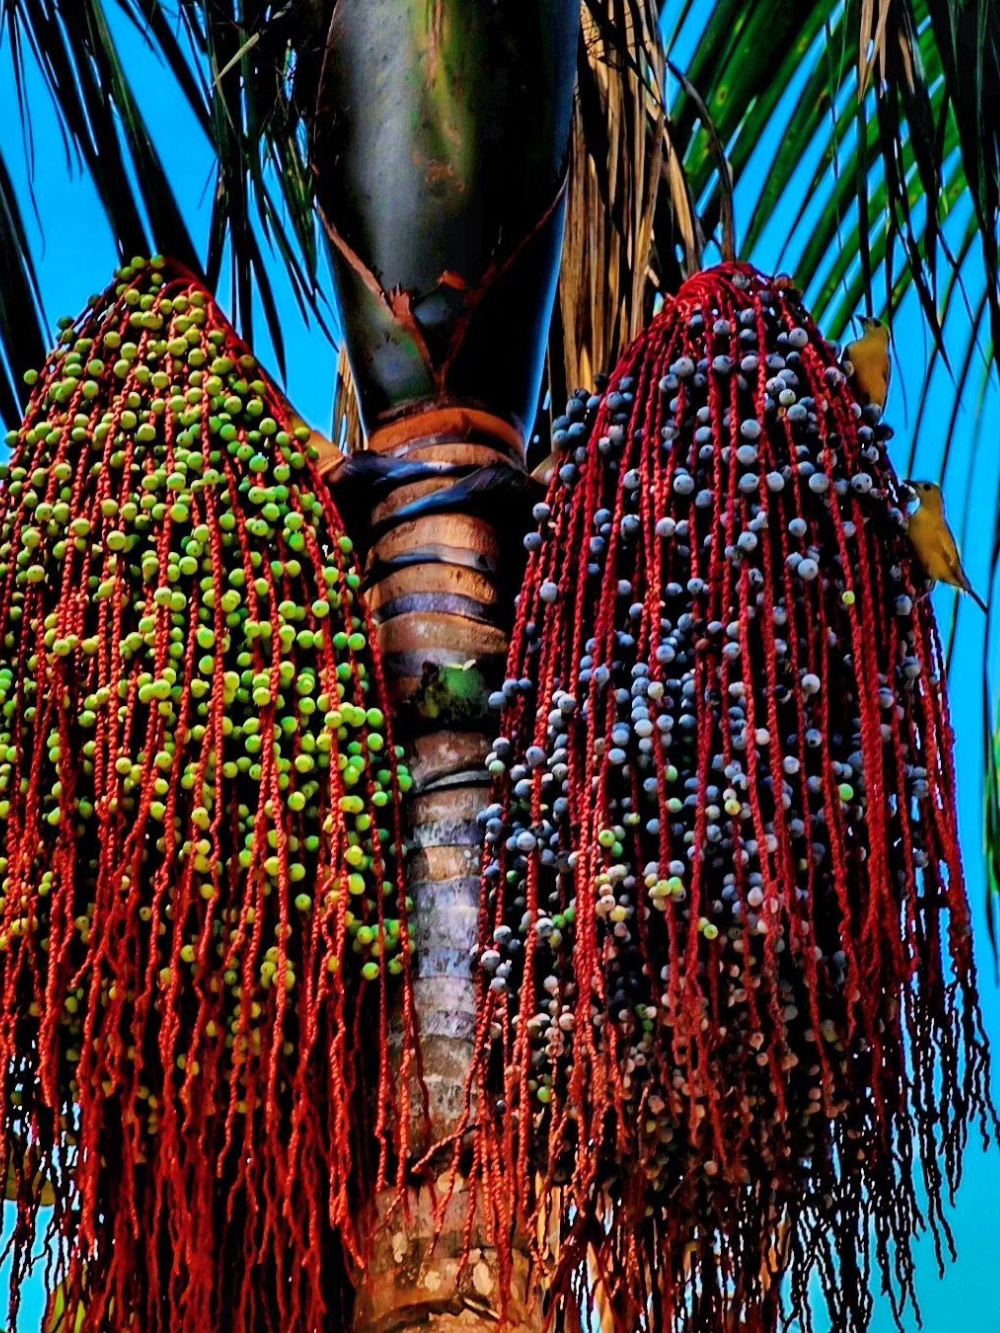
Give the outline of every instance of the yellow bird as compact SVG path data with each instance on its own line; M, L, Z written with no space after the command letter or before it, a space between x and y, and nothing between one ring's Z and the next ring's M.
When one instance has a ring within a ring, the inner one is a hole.
M844 349L843 360L850 363L849 377L856 399L863 405L874 405L884 410L887 400L891 375L891 364L889 352L890 332L887 326L877 319L862 317L860 321L863 331L862 337L851 343Z
M938 581L954 586L970 595L983 611L987 612L986 604L973 588L963 568L956 541L945 517L942 490L937 484L926 481L906 481L905 485L911 489L919 500L919 507L909 515L907 531L917 556L933 586Z

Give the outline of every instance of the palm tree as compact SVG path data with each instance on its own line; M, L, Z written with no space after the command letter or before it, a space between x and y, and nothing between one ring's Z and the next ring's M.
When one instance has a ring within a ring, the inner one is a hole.
M660 304L715 253L751 257L777 226L789 233L795 280L829 337L841 337L858 307L888 316L914 293L934 345L920 387L918 422L940 363L962 383L991 384L1000 318L998 239L1000 124L1000 20L988 0L683 5L669 0L547 0L519 18L488 7L407 0L292 0L282 5L219 0L75 0L50 6L15 0L0 9L26 115L30 115L28 64L38 62L70 149L93 179L123 253L170 253L215 288L230 269L233 321L252 344L254 306L262 307L281 375L285 368L276 274L286 277L304 317L330 323L329 263L345 335L332 437L349 453L325 455L341 512L364 514L370 591L399 732L408 743L416 790L408 811L416 850L408 865L420 959L414 979L430 1113L415 1154L430 1181L448 1168L450 1139L465 1126L465 1086L475 1034L476 994L467 954L476 937L489 692L503 675L523 527L513 516L536 498L522 476L544 426L543 393L555 405L611 367ZM502 1257L456 1199L434 1258L420 1262L436 1224L424 1191L406 1228L384 1228L356 1307L358 1328L415 1324L430 1312L458 1327L494 1310ZM120 57L116 23L141 30L211 142L217 170L207 249L193 241ZM14 425L21 414L21 374L45 359L39 283L3 143L0 147L0 412ZM482 1251L456 1288L456 1254ZM524 1327L540 1318L532 1303L512 1311Z

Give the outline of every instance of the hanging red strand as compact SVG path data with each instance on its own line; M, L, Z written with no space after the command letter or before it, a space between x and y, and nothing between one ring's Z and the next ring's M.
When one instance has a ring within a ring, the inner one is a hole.
M896 1309L915 1298L910 1243L928 1217L941 1250L951 1244L941 1206L954 1194L970 1122L992 1123L956 825L950 731L937 629L908 543L884 425L854 403L842 368L796 296L743 265L727 265L690 280L623 358L603 399L573 398L555 436L565 455L526 544L530 551L490 765L498 784L485 823L479 1050L469 1089L481 1201L503 1246L516 1226L532 1239L557 1323L585 1327L596 1288L620 1328L719 1333L776 1328L782 1274L788 1311L808 1321L809 1283L819 1279L837 1333L860 1333L871 1315L872 1259ZM513 1222L494 1206L504 1196L519 1201Z
M363 1204L407 1156L414 1049L398 796L410 783L387 730L384 689L349 539L283 402L200 284L161 261L135 262L63 337L36 382L0 496L0 1086L0 1169L17 1179L10 1326L42 1231L40 1180L56 1200L44 1237L55 1304L82 1333L326 1330L343 1326L351 1268L365 1258ZM405 1016L401 1067L390 1069L387 1012L401 998Z

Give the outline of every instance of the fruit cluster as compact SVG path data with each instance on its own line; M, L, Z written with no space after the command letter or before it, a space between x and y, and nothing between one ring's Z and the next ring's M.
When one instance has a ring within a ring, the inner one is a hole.
M356 1040L360 1020L386 1021L388 976L404 972L409 949L398 842L398 798L411 782L388 735L381 678L349 540L315 469L308 436L199 283L159 261L133 261L79 322L65 321L58 348L36 378L23 428L12 435L0 501L0 1033L9 1075L0 1088L0 1124L37 1144L84 1236L106 1238L109 1247L88 1259L89 1302L97 1309L113 1287L119 1311L135 1298L120 1236L129 1210L149 1223L144 1242L157 1245L167 1214L184 1218L195 1206L263 1190L257 1232L265 1261L291 1273L317 1327L307 1267L280 1207L306 1181L321 1179L332 1225L344 1221L357 1148L351 1100L369 1065L388 1088L388 1052ZM191 1236L199 1262L177 1245L173 1262L201 1273L177 1328L221 1326L210 1312L230 1282L251 1307L259 1297L231 1276L213 1292L204 1254L243 1255L245 1235ZM165 1288L144 1283L143 1326L155 1327ZM383 1153L395 1109L388 1092L379 1115ZM281 1180L272 1178L264 1142L280 1144ZM69 1159L56 1148L67 1132L80 1147ZM82 1282L82 1241L67 1252ZM34 1207L27 1181L21 1207Z
M685 1328L697 1300L701 1330L729 1329L737 1316L755 1328L776 1286L761 1277L781 1241L780 1269L798 1243L802 1293L811 1267L863 1253L872 1215L905 1252L919 1209L910 1172L897 1170L895 1153L921 1158L932 1197L941 1184L937 1152L954 1164L971 1106L985 1105L965 898L958 852L950 742L939 645L928 601L919 598L886 444L890 431L853 402L844 371L797 299L741 265L693 278L624 358L600 401L579 393L555 428L563 459L528 540L529 561L489 767L496 780L495 803L485 810L484 921L479 944L483 1049L475 1081L483 1138L507 1137L519 1196L563 1217L562 1272L590 1245L632 1314L654 1299L662 1328ZM971 1082L938 1088L935 1073L968 1059ZM845 1330L864 1323L865 1284L847 1306ZM820 1214L827 1250L804 1241ZM961 1035L942 981L954 975Z

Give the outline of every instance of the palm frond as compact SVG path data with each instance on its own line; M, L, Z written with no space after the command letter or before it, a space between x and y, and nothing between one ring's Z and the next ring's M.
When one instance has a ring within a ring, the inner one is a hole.
M123 254L148 251L154 242L189 263L197 263L194 246L135 100L109 29L101 0L82 0L56 7L42 0L4 0L0 6L0 46L8 45L15 90L25 123L26 140L31 151L31 97L28 92L29 64L33 66L55 109L68 166L80 166L92 178ZM37 363L49 340L42 326L37 274L22 219L23 201L18 199L7 162L0 178L0 243L4 250L0 313L0 336L6 365L0 410L9 423L19 417L20 379L28 355ZM137 190L122 187L130 171ZM122 0L132 19L137 17L132 5Z
M783 266L790 264L831 334L839 337L858 306L889 313L912 285L943 358L941 292L956 281L964 292L967 273L947 244L948 223L962 200L973 199L977 229L976 261L985 266L989 314L995 325L998 284L997 232L1000 127L1000 9L984 0L852 0L834 5L816 0L775 0L767 6L720 0L708 7L683 0L583 0L584 46L571 156L571 198L560 307L569 381L581 336L592 343L599 360L618 293L633 295L637 268L643 269L644 203L653 199L652 274L669 289L681 279L686 263L675 254L677 236L688 239L686 261L714 234L721 252L727 250L732 195L740 196L744 225L741 255L752 260L778 224L784 231ZM665 99L661 25L692 50L684 65L672 59L677 93ZM642 116L659 129L660 176L650 177L651 151L636 151L636 126Z
M227 264L231 277L234 320L251 339L255 306L260 305L283 372L283 336L275 285L283 271L303 314L325 323L326 310L317 284L320 256L307 157L308 132L331 4L326 0L289 0L283 5L249 0L0 0L0 50L7 56L24 121L29 160L35 168L31 103L41 85L54 108L68 167L81 170L92 182L123 257L136 253L167 252L215 286ZM122 51L121 24L124 20L154 54L207 139L216 163L207 240L193 235L178 199L178 182L165 168L156 147L156 130L143 117ZM35 259L22 221L28 199L17 197L7 159L0 184L0 241L3 245L4 304L0 308L0 412L8 421L17 418L17 377L26 347L35 355L48 341L42 328Z
M356 389L346 351L342 345L338 358L331 438L334 444L345 453L352 453L363 448L365 444Z
M578 89L570 142L567 226L550 364L561 368L567 388L593 384L595 374L610 368L649 316L663 276L673 286L685 267L696 268L700 261L700 238L692 201L669 136L663 95L664 55L658 36L658 6L650 0L583 0L578 67ZM669 193L671 233L653 237L660 190ZM679 240L685 260L679 260L674 244Z
M745 6L737 0L720 0L708 10L667 4L701 25L685 77L697 91L726 148L735 186L750 211L741 253L751 259L778 220L797 276L832 336L839 336L859 301L883 314L912 284L931 331L941 345L941 270L962 280L945 232L959 200L972 199L995 336L998 277L997 229L1000 162L1000 9L984 0L861 0L835 5L812 0L778 0L766 6ZM723 202L708 129L698 127L699 109L683 89L672 108L695 198L703 200L706 231L717 227Z
M261 298L281 372L285 374L283 338L272 283L273 262L261 241L277 252L303 315L321 315L322 305L317 283L319 248L308 159L308 137L315 106L316 85L330 8L323 0L290 0L281 7L259 0L179 0L190 39L208 76L203 91L218 168L206 267L208 285L216 287L228 255L234 302L233 319L248 340L253 339L253 305L255 292Z
M12 423L19 418L21 390L24 372L43 363L47 343L41 334L40 297L34 272L26 261L27 241L19 204L6 163L0 149L0 418Z
M997 926L998 908L1000 901L1000 718L997 724L998 729L995 734L990 727L990 705L988 681L984 680L984 715L987 719L984 743L986 758L985 834L987 860L988 894L986 907L988 935L996 964L999 955Z
M779 208L785 213L795 174L805 159L818 160L820 229L801 216L789 239L801 286L816 284L836 238L851 237L855 272L839 272L841 290L861 288L870 304L873 277L882 271L888 301L900 252L935 332L942 226L957 195L973 198L986 268L994 345L998 323L996 223L1000 152L1000 19L991 0L855 0L833 5L815 0L777 0L763 7L725 0L706 7L687 0L582 0L584 24L578 104L570 156L573 185L560 309L567 381L590 378L637 326L660 282L671 288L700 257L703 235L693 201L704 200L704 233L715 231L726 197L720 143L735 187L754 200L742 252L751 253ZM282 346L274 292L273 246L304 313L318 311L318 247L306 146L333 0L176 0L176 10L160 0L0 0L0 31L6 35L23 104L24 59L36 60L57 111L66 145L95 183L123 252L166 248L215 283L228 261L237 320L250 337L256 295L264 308L280 360ZM215 204L202 264L135 100L108 21L111 10L126 16L154 49L211 142L217 161ZM701 27L668 118L660 24ZM838 322L847 317L846 300L837 300L828 313ZM31 256L21 244L18 259L30 281ZM755 193L745 187L753 174L763 183ZM796 246L808 229L812 244Z

